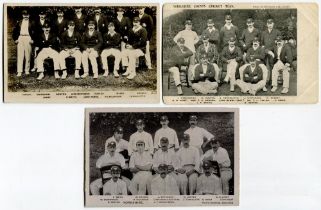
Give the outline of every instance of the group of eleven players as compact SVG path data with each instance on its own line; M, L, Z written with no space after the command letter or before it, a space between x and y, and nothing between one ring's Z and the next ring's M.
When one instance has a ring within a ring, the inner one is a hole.
M30 20L30 15L28 10L22 10L22 20L18 21L13 31L12 37L17 46L17 76L20 77L23 72L23 63L25 59L24 71L26 75L30 74L30 61L33 49L35 50L34 63L34 67L31 71L37 71L38 75L37 79L41 80L45 77L44 61L49 58L53 60L54 72L55 79L66 79L67 75L66 58L71 57L75 59L75 71L74 75L76 79L85 78L89 75L89 60L92 67L93 78L98 78L98 65L97 58L101 57L102 69L105 71L103 76L107 77L109 73L107 58L110 56L114 57L114 62L113 73L115 77L119 77L120 61L122 64L122 69L126 70L123 76L127 76L128 79L133 79L136 75L136 69L139 57L145 56L147 69L152 69L152 65L150 55L150 42L152 35L153 27L153 20L151 16L145 13L145 7L138 8L138 15L132 19L124 16L125 8L117 7L115 13L118 14L111 18L105 17L99 7L94 8L94 15L85 15L81 7L77 7L74 11L74 17L67 20L64 16L64 12L61 8L56 11L56 20L49 20L45 11L40 11L38 20ZM84 74L80 75L81 66Z
M221 147L219 141L215 139L213 135L205 129L197 126L197 116L192 114L189 118L190 128L185 131L179 145L179 142L176 131L168 126L169 120L167 116L164 115L160 117L161 128L157 130L153 140L152 135L144 131L145 124L141 118L136 121L137 131L131 135L129 141L122 139L123 135L123 128L119 126L114 130L114 135L106 140L105 147L105 153L96 160L96 168L100 169L101 173L101 177L95 180L90 183L90 191L92 195L197 195L212 195L229 194L229 182L232 176L231 162L227 150ZM212 149L204 150L209 144Z

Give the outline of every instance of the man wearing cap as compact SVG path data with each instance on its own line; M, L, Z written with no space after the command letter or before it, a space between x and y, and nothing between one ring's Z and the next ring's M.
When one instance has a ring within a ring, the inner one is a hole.
M62 50L61 50L59 55L60 61L60 66L63 73L61 77L62 79L66 79L67 76L66 61L65 59L68 57L74 57L75 59L75 78L79 78L79 71L81 67L82 54L80 50L81 41L81 37L79 33L78 32L73 29L75 29L75 25L74 21L69 21L68 24L68 29L62 33L61 38L61 46Z
M93 78L96 79L98 78L98 66L97 59L99 55L98 54L103 43L102 35L99 31L95 30L95 22L93 21L89 21L88 24L88 30L83 34L81 42L81 48L83 49L82 56L82 63L84 71L84 74L80 77L82 78L86 78L89 74L89 65L88 61L89 59L92 67L93 75L94 73ZM75 73L75 77L78 76L79 74L80 73Z
M252 18L248 18L246 22L247 28L243 30L243 31L240 38L239 39L240 44L242 47L242 49L245 54L245 57L247 51L252 45L253 39L260 36L260 33L258 29L254 27L254 22Z
M221 54L221 59L223 63L223 69L226 69L226 75L224 79L224 82L228 83L230 80L230 91L233 92L234 92L235 81L235 77L236 71L239 66L239 64L242 60L242 53L241 49L237 46L235 45L235 41L236 41L234 37L230 37L229 41L228 42L228 46L225 46L222 51Z
M121 171L121 167L116 165L114 166L112 166L110 170L112 178L103 185L103 195L127 195L127 189L126 184L121 178L120 180Z
M266 30L262 31L261 36L261 44L265 49L269 51L273 51L275 45L275 41L277 37L281 35L281 33L278 29L274 28L274 21L271 17L267 19L267 26ZM272 60L274 60L272 56L268 54L266 58L266 62L265 63L269 71L268 81L270 81L270 72L273 67L274 61Z
M218 84L214 78L218 78L217 73L215 73L220 71L216 70L215 72L215 68L214 65L208 62L208 59L207 54L202 54L200 58L200 63L195 65L193 71L193 82L192 87L195 93L207 94L212 93L214 94L217 93ZM217 64L216 67L218 68Z
M213 138L210 140L212 149L207 151L201 158L202 161L215 161L219 164L219 168L222 182L223 194L228 196L229 192L229 181L232 177L232 169L230 168L231 164L230 158L228 153L226 149L222 148L219 141Z
M214 46L218 47L220 43L220 34L219 30L214 27L214 23L213 19L208 19L207 22L207 27L202 33L203 38L205 36L209 37L209 41L210 43L216 45Z
M146 49L147 36L147 32L145 28L141 26L139 17L135 17L133 21L133 28L129 31L128 38L126 45L126 48L123 53L123 66L128 66L126 72L122 75L127 76L128 79L133 79L136 75L136 60L140 57L145 55Z
M117 7L116 11L117 15L115 19L113 20L115 27L115 31L121 35L121 51L122 53L125 49L126 44L125 40L128 40L128 35L129 31L132 27L132 25L131 21L128 17L124 16L124 8L120 7ZM122 61L122 65L125 70L125 67L123 63ZM123 61L123 58L122 59Z
M145 148L145 142L142 140L137 140L136 145L137 151L132 154L130 159L129 166L130 170L134 175L134 176L129 187L130 190L133 195L146 195L146 189L147 191L150 196L151 192L151 183L152 175L151 171L152 167L152 157L150 153L151 152L146 151Z
M120 50L121 46L121 35L115 31L115 26L113 22L108 23L108 31L107 33L103 35L103 45L104 49L101 54L101 58L104 71L105 71L104 76L108 77L109 72L108 65L107 61L109 56L114 56L115 60L114 61L114 66L113 73L115 77L119 77L118 73L122 54Z
M181 80L180 75L180 70L181 70L183 66L188 66L193 56L193 52L187 47L185 45L185 39L181 37L179 39L178 37L176 44L171 51L172 51L169 66L170 66L169 71L170 74L172 74L175 84L177 88L177 94L179 95L183 95Z
M177 185L176 181L173 177L168 174L168 166L165 164L160 164L158 168L159 175L154 177L151 184L151 189L152 195L180 195L179 189Z
M101 10L102 9L97 7L97 8L94 9L94 15L89 19L92 20L93 20L95 24L96 30L103 34L107 31L107 21L106 17L102 14Z
M64 13L62 9L58 9L57 12L57 18L54 22L53 24L53 28L56 33L59 38L60 40L62 36L62 35L68 28L68 22L64 17Z
M213 166L211 161L204 161L202 166L203 168L203 173L198 177L197 182L197 187L196 194L199 195L221 195L222 193L222 183L220 178L213 173Z
M225 25L221 27L220 31L220 35L222 42L221 42L223 47L227 46L228 45L230 40L233 37L236 41L236 39L238 36L239 31L237 26L234 26L232 23L232 18L230 14L227 14L225 17Z
M118 125L114 131L114 135L106 140L105 147L105 153L108 153L108 149L107 147L110 142L115 142L116 144L116 152L120 153L124 156L123 152L124 153L126 150L128 154L128 141L124 140L123 137L123 127L119 126Z
M190 138L190 145L195 147L198 149L199 149L200 154L203 154L203 152L202 148L206 146L206 144L210 141L207 141L214 137L214 135L209 132L205 129L197 126L197 120L198 120L196 115L190 115L189 120L190 128L185 131L184 134L188 134ZM204 142L205 138L207 140Z
M36 40L41 39L41 35L43 34L43 27L45 23L49 23L50 22L46 16L46 14L42 9L39 14L39 18L35 23L35 35L36 35L35 39L35 43L37 42ZM37 57L39 52L39 48L36 46L34 50L34 67L31 69L31 73L32 72L36 71L37 67Z
M162 115L160 118L160 123L162 127L156 131L154 138L154 149L155 151L159 149L160 147L160 140L165 137L169 142L169 149L173 151L177 151L179 148L179 144L177 135L176 131L168 126L169 121L167 115Z
M145 7L139 8L139 13L138 17L140 18L140 22L142 26L146 29L147 33L146 50L145 52L146 64L148 68L148 69L152 69L152 66L150 54L150 42L152 37L153 31L153 20L151 16L145 13Z
M215 79L218 83L220 82L219 78L220 72L220 70L217 64L219 63L219 54L217 48L215 44L211 44L207 35L203 35L202 38L203 44L198 47L196 53L196 59L198 63L201 63L201 59L200 59L203 54L207 55L208 61L214 66L215 74ZM194 71L193 72L194 74Z
M189 48L193 53L193 54L194 55L190 56L189 62L188 75L189 81L190 86L191 84L192 69L195 64L195 54L196 50L195 48L195 44L199 42L199 38L196 32L192 30L192 21L190 20L186 20L185 23L185 29L179 32L178 33L173 39L176 44L179 38L183 38L185 41L185 46Z
M256 64L262 69L263 73L263 79L265 82L266 84L268 77L268 70L265 64L265 58L268 51L260 45L260 40L258 37L254 37L253 42L252 40L252 45L247 51L245 59L246 63L239 68L240 78L242 81L243 79L243 72L246 67L250 65L249 63L250 61L250 57L253 56L256 61ZM267 89L264 85L263 90L265 93L267 90Z
M125 161L124 157L120 154L116 152L116 143L112 141L113 142L109 142L107 146L107 151L109 152L102 154L104 155L100 156L96 162L96 168L100 169L103 167L115 165L119 165L122 169L124 169L128 168L125 162ZM92 194L95 195L99 195L100 193L100 189L104 187L103 186L102 178L100 178L93 181L90 185L90 189ZM109 170L107 173L104 173L104 179L109 179L112 177ZM130 181L125 177L121 177L126 183L128 187L130 183Z
M58 48L59 40L57 36L52 32L49 23L46 22L43 26L43 31L39 36L39 37L35 43L36 47L39 49L39 53L37 57L37 71L39 74L37 80L42 80L44 76L44 60L50 57L53 61L54 67L54 74L56 79L60 78L59 74L60 70L59 57Z
M17 77L21 77L23 70L23 66L24 60L25 58L25 65L24 70L26 75L29 75L30 67L30 63L32 48L33 41L35 37L34 25L29 18L29 13L27 10L23 10L22 13L22 20L18 21L13 31L12 37L14 41L17 46Z
M187 176L188 180L188 185L183 188L186 191L182 193L187 195L187 190L188 188L189 195L193 195L195 193L196 189L197 180L199 171L200 171L200 156L199 149L191 145L190 144L190 135L185 133L184 134L182 142L182 145L177 153L178 161L179 159L180 167L176 171L181 174L185 174Z
M76 7L75 10L75 14L73 19L75 23L75 30L81 34L81 35L85 32L86 28L86 25L87 17L84 13L83 15L82 8L80 7Z
M276 39L276 46L274 46L273 52L271 51L267 52L274 58L274 65L272 71L272 87L271 92L275 92L277 89L278 84L277 83L277 82L280 70L281 71L283 75L283 89L280 93L285 94L289 92L290 73L289 73L291 65L293 61L293 57L292 53L291 48L288 44L285 44L285 40L282 36L278 36Z
M129 155L132 155L132 153L137 151L136 142L140 140L142 140L145 144L145 150L149 152L151 154L153 154L153 140L151 134L148 133L144 131L145 124L143 120L142 119L138 119L136 122L136 124L137 132L136 132L130 136L128 148L128 151Z
M175 183L176 187L178 186L182 194L186 193L186 189L187 183L188 181L185 173L179 173L176 171L180 168L181 168L179 160L174 150L170 150L169 147L169 142L168 138L164 137L163 136L160 140L160 149L156 151L153 157L153 168L156 173L157 174L154 176L159 176L160 172L159 167L160 169L160 165L165 164L168 168L168 175L172 176L176 181Z
M252 95L256 95L257 92L265 87L266 82L263 78L263 72L262 67L258 65L256 60L254 56L250 56L249 63L251 64L246 66L242 73L242 79L238 79L235 84L240 87L242 93L248 93Z

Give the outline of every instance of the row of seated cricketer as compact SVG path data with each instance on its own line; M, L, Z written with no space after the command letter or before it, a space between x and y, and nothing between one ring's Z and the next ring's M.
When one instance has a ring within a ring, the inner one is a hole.
M181 73L187 74L187 86L191 86L195 92L205 94L216 93L222 78L223 82L230 83L230 92L234 91L235 85L239 86L242 92L254 95L260 90L267 91L266 85L272 81L272 85L271 92L276 92L279 83L283 83L283 89L281 93L288 93L290 80L290 69L296 70L297 63L296 59L297 55L295 31L292 26L282 34L279 30L275 28L273 18L267 19L267 29L261 32L255 27L253 17L246 20L247 27L239 37L238 32L238 27L232 24L231 15L226 15L225 20L225 24L220 31L215 28L213 19L207 21L207 27L199 37L196 32L192 30L192 20L186 20L185 25L185 29L177 33L173 40L177 44L173 47L169 64L169 71L173 77L177 90L178 95L183 95L182 85L186 85L183 81ZM222 72L226 72L224 79Z
M40 80L44 78L44 63L48 58L53 60L55 79L66 79L67 75L66 58L74 57L75 61L75 78L79 80L81 65L84 73L80 76L85 79L89 74L89 60L91 64L93 73L93 78L98 78L98 65L97 58L101 56L102 66L104 72L104 76L108 77L109 71L107 58L110 56L114 57L114 66L113 73L115 77L119 77L120 62L122 62L123 70L126 70L124 74L129 79L133 79L136 75L137 60L141 57L145 57L147 69L152 69L150 53L150 42L154 25L152 17L144 12L145 8L139 8L139 15L132 20L124 16L124 9L119 7L117 10L117 16L114 20L108 21L102 16L100 7L94 10L95 15L87 21L83 16L81 8L75 9L75 18L72 20L65 20L63 10L57 10L57 20L49 22L44 11L40 12L38 23L29 19L30 15L28 10L22 10L22 20L18 21L12 35L13 39L17 45L17 76L20 77L23 72L23 63L25 58L25 65L24 70L26 75L29 75L31 55L34 47L34 68L30 71L37 71L38 75L37 79Z
M189 118L190 128L185 131L179 145L179 142L176 131L168 126L169 120L167 116L163 114L160 119L161 128L156 131L153 142L152 135L144 131L145 122L141 119L136 120L136 125L137 131L130 136L129 142L123 139L123 128L119 126L114 130L114 135L106 140L105 147L105 153L96 160L96 167L101 171L101 177L95 180L90 183L90 191L91 195L191 195L197 194L202 195L218 195L222 194L226 195L230 194L229 182L232 178L231 162L227 150L221 147L219 140L215 139L214 135L205 129L197 126L197 116L192 114ZM204 149L208 146L212 146L208 150Z

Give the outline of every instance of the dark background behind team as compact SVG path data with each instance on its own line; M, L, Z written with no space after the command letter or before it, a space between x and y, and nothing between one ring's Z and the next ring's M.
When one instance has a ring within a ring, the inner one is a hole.
M259 29L260 33L266 29L266 21L271 16L274 20L274 28L280 30L282 34L286 34L287 26L287 21L292 12L296 18L297 16L297 9L251 9L215 10L188 10L188 9L165 18L163 16L162 31L162 54L163 86L163 95L177 96L175 87L172 84L172 89L167 90L168 65L171 57L172 57L171 51L172 47L176 45L173 39L178 32L185 29L185 21L188 19L192 21L193 25L192 30L196 32L200 36L207 27L207 20L212 18L215 24L214 27L219 30L225 23L225 14L231 14L233 25L237 26L239 30L239 37L237 37L237 43L243 30L247 28L246 21L247 18L252 17L254 21L254 27ZM290 75L290 89L288 95L297 95L297 73L292 71ZM222 86L216 95L244 95L237 89L233 93L229 91L229 89ZM184 89L184 95L195 95L191 88L189 89ZM269 95L269 92L260 92L259 95ZM200 38L199 43L195 46L198 46L202 43ZM219 52L223 49L220 46ZM295 28L295 34L297 29Z
M84 6L69 6L57 7L45 6L39 7L20 6L16 7L7 7L7 19L8 29L7 33L8 53L8 90L13 92L22 91L26 91L28 92L45 90L49 92L51 88L54 91L59 91L61 87L62 91L69 91L63 87L71 86L70 91L77 91L82 89L82 87L87 87L86 90L90 87L101 90L122 90L128 90L140 88L140 90L157 90L157 79L156 70L143 72L141 77L137 77L132 82L124 79L116 79L112 77L109 77L107 83L104 78L101 78L96 81L86 80L77 80L71 77L64 81L58 81L53 78L46 79L41 82L37 82L35 77L27 77L22 80L17 80L13 75L16 71L16 67L17 47L12 38L12 32L17 22L22 19L22 10L27 9L30 15L29 20L34 21L39 20L39 13L44 10L50 22L53 22L57 17L56 13L58 9L62 9L64 12L64 19L71 20L75 17L75 8L82 7L82 13L89 17L94 15L94 9L98 7ZM154 26L152 38L150 43L151 59L153 65L157 67L157 44L156 40L157 34L157 12L156 7L145 7L145 13L150 15L153 19ZM116 10L119 6L99 6L103 15L107 18L107 22L117 17ZM138 16L138 7L131 7L123 6L124 10L124 16L128 17L131 21L134 17ZM31 69L33 66L33 55L31 58ZM100 65L98 70L101 70Z
M183 136L184 131L190 127L189 122L189 115L194 114L198 116L198 126L204 128L214 135L216 139L221 140L221 146L227 150L231 161L231 168L234 169L234 133L235 135L234 126L234 114L221 112L220 113L166 113L159 112L155 113L92 113L90 116L90 177L90 183L101 176L99 171L96 167L96 162L99 157L104 154L106 140L113 135L114 128L120 124L124 129L123 139L129 141L129 136L137 131L135 124L137 119L144 119L145 125L145 131L151 134L154 139L155 132L161 127L160 122L160 117L165 114L169 119L169 127L173 128L176 132L180 143ZM230 182L230 194L234 194L234 185L233 187L234 178L232 178ZM209 144L206 150L210 149Z

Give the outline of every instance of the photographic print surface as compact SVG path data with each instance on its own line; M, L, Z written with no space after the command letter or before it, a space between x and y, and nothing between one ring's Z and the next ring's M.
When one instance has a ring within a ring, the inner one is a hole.
M144 109L87 109L85 123L85 206L194 206L211 205L215 206L228 205L238 205L239 191L239 120L238 109L158 109L154 108Z
M316 102L318 97L318 82L318 63L317 59L318 49L318 9L316 4L221 4L165 4L163 8L162 73L163 81L162 85L164 102L170 104L197 104L220 103L309 103ZM308 64L309 71L304 70ZM311 76L315 81L311 83Z
M6 102L62 102L115 103L129 103L134 102L155 103L159 102L158 73L158 25L159 9L157 4L120 4L116 5L106 4L64 4L60 5L30 4L4 4L4 90Z

